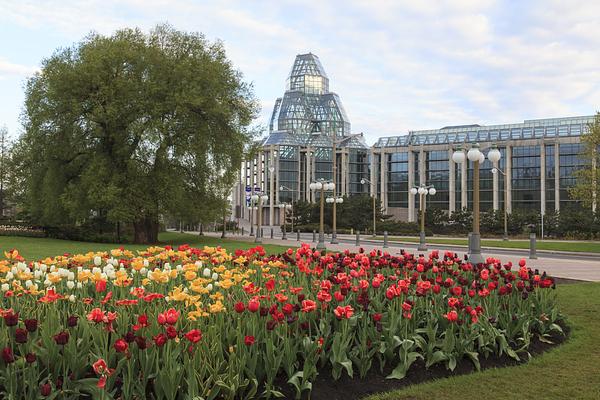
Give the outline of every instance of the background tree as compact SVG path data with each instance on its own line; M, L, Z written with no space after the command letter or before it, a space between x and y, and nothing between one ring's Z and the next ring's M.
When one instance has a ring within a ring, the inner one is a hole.
M41 224L54 226L66 223L81 223L90 220L92 213L112 223L124 222L133 225L135 243L157 242L159 215L178 214L191 218L206 211L205 205L221 200L223 188L232 186L244 155L245 144L255 135L249 127L259 108L250 87L227 58L221 43L210 43L200 34L177 31L167 25L159 25L147 35L136 29L122 29L109 37L92 34L73 47L58 50L42 63L42 70L27 82L24 120L25 134L20 138L19 149L27 160L25 184L26 204L32 219Z
M9 179L10 163L10 154L11 156L10 142L8 136L8 131L6 127L2 127L0 130L0 217L4 217L5 212L7 195Z
M598 170L600 167L600 111L596 115L593 123L589 124L589 131L581 136L581 142L585 144L583 156L589 162L590 168L584 168L574 172L577 179L575 186L569 189L569 193L572 198L579 200L587 207L591 208L596 205L600 197L600 173Z

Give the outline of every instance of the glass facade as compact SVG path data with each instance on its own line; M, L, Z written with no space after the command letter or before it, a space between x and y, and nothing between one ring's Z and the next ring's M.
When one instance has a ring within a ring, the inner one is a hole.
M531 146L517 146L512 148L512 199L513 209L529 209L540 210L541 192L540 176L541 172L540 165L540 146L535 145Z
M389 207L408 207L408 183L409 177L408 173L409 169L408 166L409 152L400 152L398 153L387 154L388 171L387 178L387 183L388 203Z
M572 199L569 194L568 189L576 184L576 179L573 173L582 168L586 167L586 163L582 156L583 148L583 144L579 143L561 143L559 146L559 150L560 194L560 203L561 207L566 206L572 206L577 205L577 201Z
M443 151L430 151L425 153L426 157L425 165L426 167L426 184L435 187L437 193L433 196L428 196L427 199L428 207L447 209L449 208L449 160L448 151L441 150Z

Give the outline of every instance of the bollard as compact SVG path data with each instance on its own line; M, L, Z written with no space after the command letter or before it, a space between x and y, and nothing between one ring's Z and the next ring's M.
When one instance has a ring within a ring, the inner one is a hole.
M384 231L384 237L383 248L387 248L389 247L388 242L388 232L386 231Z
M360 232L358 229L356 232L356 237L355 246L360 246Z
M270 238L273 239L274 237L274 231L272 227L270 230Z
M264 236L264 228L261 227L260 230L260 238L263 238Z
M533 231L531 234L530 232L530 252L529 259L537 259L536 250L536 235Z
M243 228L242 226L241 231L242 237L244 234L244 226Z
M298 228L297 233L297 241L300 241L300 231Z
M312 238L312 242L316 242L316 232L314 229L312 233L313 234Z

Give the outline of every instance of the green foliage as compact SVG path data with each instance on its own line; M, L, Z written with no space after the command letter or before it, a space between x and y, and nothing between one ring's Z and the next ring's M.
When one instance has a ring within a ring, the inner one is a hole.
M582 201L585 206L590 208L597 202L600 197L600 173L598 169L600 165L600 111L595 116L594 122L589 125L589 131L581 136L581 142L585 144L585 150L582 156L588 161L591 168L583 168L575 172L577 180L575 186L569 189L569 193L572 198Z
M24 120L25 132L16 146L21 163L24 204L34 222L49 226L81 224L95 215L111 223L123 222L133 225L135 242L156 242L160 215L169 214L200 220L215 209L222 209L226 192L235 180L248 142L254 135L249 126L258 109L250 87L227 58L221 42L210 43L200 34L177 31L167 25L159 25L148 34L132 29L121 30L110 36L91 34L73 47L58 50L42 63L42 70L27 82Z

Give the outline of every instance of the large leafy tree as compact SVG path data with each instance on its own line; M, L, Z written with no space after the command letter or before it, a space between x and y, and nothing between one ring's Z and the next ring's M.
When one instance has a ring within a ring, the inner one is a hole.
M600 201L600 112L598 112L594 118L594 122L589 125L589 131L581 136L581 142L585 144L583 156L589 163L589 168L580 169L574 174L577 178L577 182L575 186L569 189L569 194L574 198L583 202L583 204L589 207L597 206L597 202Z
M167 213L200 219L208 204L220 204L223 192L232 186L244 155L245 144L254 136L250 124L259 109L252 90L227 58L221 43L210 43L200 34L177 31L167 25L159 25L147 35L136 29L122 29L109 37L92 34L73 47L58 50L43 62L42 69L27 82L24 121L25 132L19 143L23 159L27 159L25 186L26 205L33 220L46 226L85 221L93 214L114 223L121 222L133 224L135 243L156 242L160 217Z

